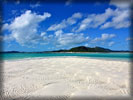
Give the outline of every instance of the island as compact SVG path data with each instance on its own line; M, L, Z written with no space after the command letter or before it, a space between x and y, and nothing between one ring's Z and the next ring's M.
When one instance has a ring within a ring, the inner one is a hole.
M124 52L133 53L133 52L131 49L130 51L126 50L113 50L106 48L95 46L97 47L91 47L81 46L77 46L79 47L74 47L67 50L65 49L56 50L52 51L45 51L31 52L26 52L22 51L24 52L20 51L6 51L2 52L4 51L0 52L1 53L62 53L69 52L67 53L72 52L80 52L78 53L83 52L85 53L86 51L87 53L90 52L103 52L107 53L114 52Z

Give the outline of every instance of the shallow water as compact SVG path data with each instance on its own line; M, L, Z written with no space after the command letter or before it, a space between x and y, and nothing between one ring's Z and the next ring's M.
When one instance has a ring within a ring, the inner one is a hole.
M0 54L1 59L4 60L10 60L29 58L36 58L40 57L38 58L47 57L64 57L68 56L66 57L72 56L79 57L83 57L96 58L101 59L105 59L109 60L107 59L118 60L127 60L125 61L132 59L133 59L133 55L129 53L2 53L4 54Z

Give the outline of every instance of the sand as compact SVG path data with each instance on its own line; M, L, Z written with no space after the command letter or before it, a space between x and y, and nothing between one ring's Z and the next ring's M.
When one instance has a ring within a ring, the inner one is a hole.
M130 62L125 61L105 60L76 57L61 57L53 58L55 57L51 58L40 58L28 59L18 60L4 61L4 67L3 74L4 78L3 85L3 92L5 97L15 98L20 97L30 98L31 97L59 97L63 96L67 98L71 98L79 96L81 97L98 96L104 97L105 96L129 96L130 94L130 86L129 82L130 74Z

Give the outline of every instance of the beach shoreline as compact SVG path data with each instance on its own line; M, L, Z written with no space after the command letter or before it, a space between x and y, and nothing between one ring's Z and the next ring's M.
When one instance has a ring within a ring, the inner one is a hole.
M66 96L72 98L70 97L83 96L130 96L130 86L129 82L130 76L130 62L126 61L107 60L103 59L94 59L83 57L48 57L46 58L40 58L13 60L4 60L3 65L4 69L3 71L4 81L3 85L4 95L8 97L9 96L16 98L17 97L24 96L29 97L44 96L42 97L49 96Z
M100 60L113 61L127 62L129 62L130 64L131 60L130 58L128 59L122 59L114 58L110 58L106 57L108 58L96 57L86 57L82 56L84 57L80 56L50 56L48 57L31 57L23 58L9 59L2 59L1 61L5 62L10 61L19 61L23 60L21 61L30 60L34 60L39 59L37 60L42 59L56 58L80 58L89 59Z

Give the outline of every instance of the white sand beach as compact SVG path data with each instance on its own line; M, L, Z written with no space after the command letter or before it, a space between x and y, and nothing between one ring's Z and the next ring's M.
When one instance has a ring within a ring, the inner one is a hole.
M130 86L129 82L130 74L130 62L125 61L105 60L95 59L76 57L56 57L58 58L52 57L54 58L41 58L27 59L7 61L4 62L4 68L3 72L4 80L3 86L4 84L4 93L5 97L17 98L18 97L24 97L29 98L33 96L36 97L42 97L49 96L53 97L60 96L65 96L71 98L78 96L82 97L97 96L130 96Z

